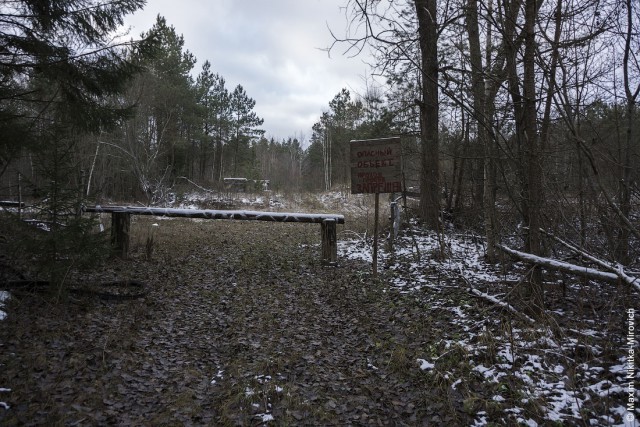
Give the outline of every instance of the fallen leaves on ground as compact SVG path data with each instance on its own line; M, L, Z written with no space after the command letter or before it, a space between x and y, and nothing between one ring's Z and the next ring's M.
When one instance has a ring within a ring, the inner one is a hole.
M435 316L417 300L371 279L366 264L343 260L338 267L325 267L319 261L319 229L313 225L224 221L165 220L154 230L156 246L150 260L144 246L147 219L136 219L133 253L130 260L113 260L92 274L78 274L69 280L89 282L124 280L143 281L149 293L142 299L110 303L87 297L57 301L38 295L16 295L6 304L9 315L1 325L0 385L12 389L2 397L11 408L0 413L0 422L5 425L107 425L260 425L268 423L296 425L378 425L467 424L470 419L463 409L463 398L421 369L416 361L439 341L438 331L446 327L446 319Z

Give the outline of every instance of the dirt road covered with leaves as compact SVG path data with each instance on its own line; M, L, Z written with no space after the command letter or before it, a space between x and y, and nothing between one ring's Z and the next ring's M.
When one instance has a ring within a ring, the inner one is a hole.
M89 425L94 424L144 425L304 425L375 425L468 424L470 419L454 389L437 383L442 380L421 370L416 360L439 340L438 331L446 327L450 314L429 310L413 297L404 295L370 278L368 265L342 260L337 268L319 265L319 229L312 225L223 221L158 220L137 218L133 226L135 246L130 260L111 260L96 273L74 277L69 281L134 280L144 281L150 293L139 301L106 302L89 297L56 302L48 295L15 295L7 303L8 316L1 325L0 386L10 389L0 396L11 408L0 410L1 424ZM145 242L153 232L153 255L149 259Z

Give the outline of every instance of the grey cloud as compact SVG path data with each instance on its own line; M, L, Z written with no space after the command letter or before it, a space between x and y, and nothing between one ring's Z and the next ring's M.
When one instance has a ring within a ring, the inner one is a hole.
M149 0L145 9L128 19L129 24L135 26L134 34L147 30L154 24L156 15L161 14L185 38L185 45L199 60L193 73L198 74L203 61L210 60L213 70L224 77L230 90L238 84L242 85L250 96L256 100L256 112L265 119L263 127L269 135L279 139L302 133L309 135L312 126L333 97L343 87L362 87L362 78L367 68L360 58L345 59L336 51L329 60L326 52L318 50L331 44L331 36L327 28L327 22L336 32L345 27L346 21L340 6L344 6L347 0L218 0L214 1L196 0Z

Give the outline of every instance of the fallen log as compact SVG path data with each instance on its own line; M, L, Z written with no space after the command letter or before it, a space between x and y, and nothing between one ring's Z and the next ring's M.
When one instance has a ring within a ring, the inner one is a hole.
M569 242L567 242L554 235L543 230L540 231L552 238L557 242L581 256L602 267L612 273L617 275L621 281L630 285L635 286L640 290L640 278L636 278L631 276L626 272L621 264L617 263L613 265L594 256L582 249Z
M633 278L627 275L620 268L615 272L605 272L592 268L573 264L562 261L542 257L528 253L515 250L503 245L496 245L504 252L521 260L553 270L562 271L572 274L589 278L589 279L605 281L611 283L617 283L622 282L630 285L636 288L640 292L640 280L637 278Z

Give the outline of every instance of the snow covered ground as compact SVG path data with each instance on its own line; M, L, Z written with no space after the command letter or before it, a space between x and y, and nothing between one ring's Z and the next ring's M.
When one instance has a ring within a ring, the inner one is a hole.
M346 215L352 214L359 215L373 212L371 200L371 196L362 194L354 195L342 192L307 193L283 194L275 192L245 193L223 193L199 191L193 191L179 196L173 194L166 206L187 209L206 209L213 208L226 209L249 208L259 210L279 211L284 210L303 212L330 213L334 212Z
M428 234L412 226L410 231L405 230L394 243L395 251L390 253L383 240L379 249L378 268L388 284L425 301L432 310L444 310L452 312L450 336L443 336L439 356L416 359L416 368L447 378L453 390L465 387L464 373L452 371L449 365L439 369L439 361L454 349L465 349L467 367L472 375L481 377L486 385L485 398L493 401L501 410L499 414L481 410L476 413L474 425L516 424L531 426L556 424L634 426L640 417L639 407L633 415L626 410L630 382L640 385L638 369L632 378L628 378L628 349L619 337L607 336L608 329L594 318L579 319L581 327L571 327L573 313L557 308L543 321L530 325L511 316L511 320L490 309L490 303L480 303L472 298L462 301L454 295L471 287L481 289L497 301L511 303L513 288L526 270L523 265L517 264L507 272L499 265L485 263L483 240L475 235L450 233L444 236L444 249L434 234ZM339 241L339 257L372 262L371 240L356 239ZM639 394L632 389L631 394L638 402ZM636 339L632 344L637 352L638 344ZM619 307L620 312L633 307Z

